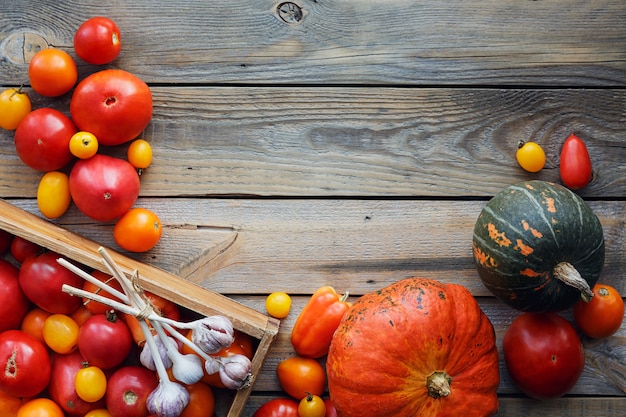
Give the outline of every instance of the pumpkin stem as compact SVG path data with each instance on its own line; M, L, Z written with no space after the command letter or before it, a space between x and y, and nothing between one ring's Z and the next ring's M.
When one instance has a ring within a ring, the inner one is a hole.
M451 392L450 387L452 379L446 372L442 371L436 371L427 377L426 386L428 391L428 395L435 399L448 396Z
M554 276L562 282L581 291L581 297L585 302L589 302L593 296L593 293L588 283L575 268L574 266L567 262L561 262L555 266L553 272Z

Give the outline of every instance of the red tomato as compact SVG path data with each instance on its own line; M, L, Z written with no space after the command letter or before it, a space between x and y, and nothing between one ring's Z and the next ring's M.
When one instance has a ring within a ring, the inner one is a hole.
M110 377L107 384L107 390L105 395L106 405L110 413L115 417L146 417L149 413L146 406L146 402L148 395L158 386L158 379L155 373L141 366L124 366L115 371Z
M573 190L583 189L592 179L592 166L590 157L584 142L580 138L572 133L565 141L560 154L560 173L561 179L564 185Z
M11 329L18 329L30 306L30 300L24 294L19 284L19 272L17 268L5 260L0 259L0 332Z
M75 123L82 130L90 132L96 136L100 144L107 146L120 144L136 138L146 127L152 118L152 96L148 85L136 76L126 71L114 69L106 69L90 75L79 83L75 90L70 103L70 112Z
M70 173L69 184L71 197L78 209L90 218L99 221L108 221L118 218L128 211L134 203L139 195L140 185L139 177L134 167L125 160L107 155L97 154L90 158L76 161Z
M49 388L50 397L68 414L82 416L91 410L105 407L104 400L93 402L87 402L81 399L76 392L75 387L75 377L79 370L83 369L85 360L78 351L70 354L53 354L52 359L52 370Z
M1 255L7 252L11 245L13 239L13 235L10 233L4 230L0 230L0 255Z
M15 131L14 140L16 151L20 159L27 165L36 170L47 172L61 169L73 159L69 146L70 139L77 130L72 121L65 115L59 111L51 108L39 108L26 115Z
M34 337L19 330L8 330L0 334L0 369L4 370L0 375L0 390L17 397L30 397L38 394L45 389L50 380L51 370L50 358L46 347Z
M114 60L119 54L121 50L121 36L119 27L110 19L98 16L90 18L81 24L74 36L74 48L78 56L86 62L97 65L107 64Z
M128 357L133 345L133 340L129 329L125 322L117 317L115 313L109 313L105 314L97 314L87 319L80 328L78 340L78 348L84 359L88 361L90 365L96 366L102 369L110 369L121 364Z
M66 93L76 84L78 77L78 73L76 65L72 57L67 53L61 50L54 48L42 49L34 55L29 63L28 71L32 88L38 93L44 96L52 97L59 96Z
M282 398L273 399L265 403L254 413L253 417L299 417L298 412L298 403L290 399Z
M573 307L574 318L575 322L581 331L586 335L593 338L601 338L610 336L616 332L621 326L624 316L624 300L615 288L605 284L596 284L592 290L594 295L588 303L581 300Z
M10 252L14 259L21 263L27 258L31 256L37 256L43 252L43 248L38 245L19 236L15 236L11 242Z
M324 401L326 408L326 412L325 417L338 417L338 414L335 407L330 398L328 398L324 400Z
M278 364L276 370L279 382L284 391L291 396L299 400L307 396L307 393L319 396L323 393L326 383L326 375L324 369L320 363L314 359L296 356L285 359Z
M503 341L503 352L507 369L512 379L522 392L535 399L550 399L559 397L570 391L576 383L582 372L585 361L582 344L574 327L565 318L553 313L524 313L515 319L505 334Z
M90 273L93 277L115 289L122 292L121 284L110 275L100 271L96 270ZM83 298L83 303L92 314L103 314L112 309L105 304L85 298ZM106 298L118 301L116 297L101 289L97 286L89 281L85 280L82 287L83 290L95 293Z
M114 228L114 238L117 244L122 248L128 251L135 252L144 252L150 250L159 242L162 232L162 226L159 218L153 211L143 208L132 208L122 216L117 222Z
M81 306L81 298L72 296L62 291L63 284L67 284L76 288L82 288L83 279L59 264L56 260L61 256L56 253L49 251L35 257L29 257L23 262L19 272L19 283L26 296L35 304L39 307L51 313L66 314L71 314Z

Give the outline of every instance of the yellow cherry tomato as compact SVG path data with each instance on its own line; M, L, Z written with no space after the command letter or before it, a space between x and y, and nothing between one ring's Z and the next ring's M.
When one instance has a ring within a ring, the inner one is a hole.
M535 142L530 141L526 142L520 141L518 145L518 149L516 153L516 158L519 165L526 171L534 173L539 171L544 167L546 160L545 152L541 146Z
M152 161L153 154L151 146L148 142L142 139L137 139L130 144L127 153L127 157L130 164L134 167L138 169L143 169L148 168Z
M87 402L94 402L100 400L105 395L107 387L107 379L103 370L96 366L87 366L77 371L74 381L75 385L75 391L80 398Z
M89 132L83 131L79 131L72 136L69 143L70 152L75 156L81 159L87 159L91 157L97 153L99 146L96 136Z
M113 415L106 409L94 409L85 414L84 417L113 417Z
M48 218L52 219L60 217L66 212L70 205L71 201L71 197L69 187L69 178L67 174L57 171L50 171L43 175L40 181L37 192L37 201L40 212Z
M326 413L326 407L324 402L322 398L316 395L308 393L300 402L298 406L298 413L299 417L325 417Z
M42 333L45 344L52 350L60 354L69 354L77 349L79 326L73 318L64 314L52 314L45 320Z
M19 88L11 88L3 91L0 95L0 127L9 130L15 130L21 121L32 109L31 102L28 95Z
M290 311L291 305L291 299L289 295L283 292L273 292L267 296L266 301L266 309L268 313L273 317L280 319L287 317Z

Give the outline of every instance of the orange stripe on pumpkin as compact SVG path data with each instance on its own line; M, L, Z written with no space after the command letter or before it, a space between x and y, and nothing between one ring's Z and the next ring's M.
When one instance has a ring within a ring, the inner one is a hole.
M493 223L488 223L487 227L489 234L489 236L493 241L501 246L504 246L509 247L512 243L510 239L507 238L504 232L499 232L496 227Z
M514 249L519 250L522 255L527 256L534 252L534 250L531 246L525 245L521 239L517 239L517 245Z

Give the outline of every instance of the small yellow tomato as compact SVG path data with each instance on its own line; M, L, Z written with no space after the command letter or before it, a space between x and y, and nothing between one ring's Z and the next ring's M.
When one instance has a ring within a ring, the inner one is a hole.
M87 402L94 402L100 400L105 395L107 387L107 379L103 370L96 366L86 366L77 371L74 381L75 391L80 398Z
M289 295L283 292L273 292L267 296L265 304L267 312L273 317L280 319L287 317L290 311L291 305L291 299Z
M142 139L137 139L130 144L127 153L127 157L130 164L134 167L138 169L143 169L148 168L152 161L153 154L151 146L148 142Z
M516 158L519 165L526 171L534 173L539 171L544 167L546 160L545 152L541 146L535 142L530 141L526 142L520 141L518 145L518 149L516 153Z
M298 415L301 417L325 417L326 413L326 407L324 402L321 397L308 393L307 393L305 397L301 399L301 400L298 406Z
M113 415L106 409L94 409L85 414L84 417L113 417Z
M69 187L69 178L67 174L57 171L50 171L43 175L39 183L37 194L37 201L40 212L48 218L52 219L57 218L64 214L70 206L71 198Z
M70 152L75 156L81 159L87 159L93 156L97 153L99 146L98 141L95 135L89 132L83 131L79 131L72 136L69 143Z
M67 354L76 351L77 347L79 330L79 326L73 318L64 314L52 314L44 322L42 333L45 344L52 350L60 354Z
M0 95L0 127L9 130L15 130L21 121L32 109L31 102L28 95L19 88L11 88L3 91Z

